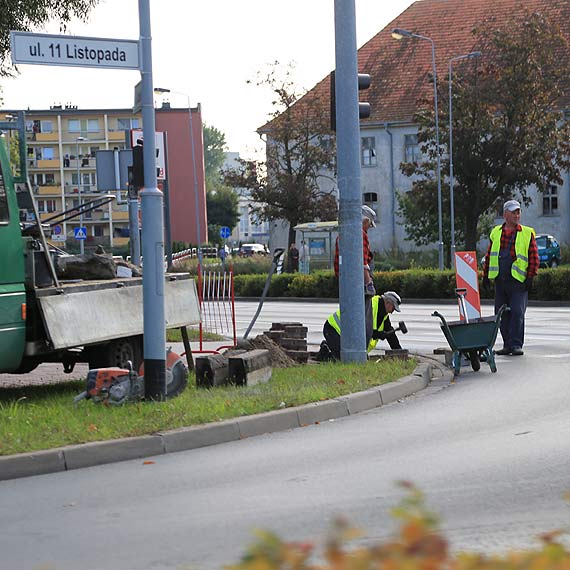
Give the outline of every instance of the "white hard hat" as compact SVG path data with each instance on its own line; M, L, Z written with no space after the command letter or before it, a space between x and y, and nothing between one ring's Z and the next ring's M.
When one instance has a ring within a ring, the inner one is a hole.
M393 291L387 291L383 293L382 297L387 300L391 302L393 304L394 308L397 312L398 312L402 311L400 309L401 299L399 295L395 292Z
M370 207L366 205L362 205L361 208L363 221L365 219L367 219L370 221L371 227L376 227L377 216L375 212Z

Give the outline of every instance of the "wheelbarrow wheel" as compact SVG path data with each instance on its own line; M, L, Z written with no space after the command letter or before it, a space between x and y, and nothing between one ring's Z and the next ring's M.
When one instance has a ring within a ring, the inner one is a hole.
M480 369L480 361L478 353L476 350L472 350L470 351L469 352L469 358L473 371L479 371Z

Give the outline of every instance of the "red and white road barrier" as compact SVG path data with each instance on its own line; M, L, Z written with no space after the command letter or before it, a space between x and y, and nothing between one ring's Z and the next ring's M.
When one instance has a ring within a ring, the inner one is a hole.
M477 257L476 252L470 251L465 252L455 252L456 283L457 288L464 288L468 291L465 296L465 303L467 314L469 320L475 319L481 317L481 309L479 287L478 276ZM460 319L464 320L464 316L462 312L461 303L458 303L459 309Z

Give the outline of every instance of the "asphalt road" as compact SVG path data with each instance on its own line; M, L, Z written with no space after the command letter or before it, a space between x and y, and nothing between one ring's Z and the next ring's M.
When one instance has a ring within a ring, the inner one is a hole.
M273 529L286 539L321 539L336 514L346 515L366 532L361 542L369 545L389 535L393 528L388 512L403 496L395 481L411 480L425 492L429 506L441 515L443 527L454 548L502 551L510 548L534 546L537 533L568 525L570 511L562 496L570 487L570 381L569 360L570 309L529 309L525 357L497 357L498 372L492 375L485 363L477 374L465 368L455 384L436 382L425 391L396 404L345 419L188 452L159 456L149 465L140 460L0 483L0 549L3 567L15 570L34 569L210 569L238 560L256 527ZM411 330L404 343L413 350L446 345L432 312L435 308L454 319L454 306L406 305L400 316ZM332 306L312 304L268 303L258 324L261 331L273 320L300 320L309 325L311 338L320 339L319 328ZM239 303L237 320L247 325L256 305Z

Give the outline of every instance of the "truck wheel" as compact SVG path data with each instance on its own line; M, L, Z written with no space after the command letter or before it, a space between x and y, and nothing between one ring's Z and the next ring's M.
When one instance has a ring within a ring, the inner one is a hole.
M103 345L92 347L89 352L89 368L92 369L110 367L128 368L128 362L131 361L133 365L133 369L137 370L143 360L142 356L143 352L143 336L134 336L113 340Z

